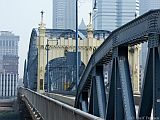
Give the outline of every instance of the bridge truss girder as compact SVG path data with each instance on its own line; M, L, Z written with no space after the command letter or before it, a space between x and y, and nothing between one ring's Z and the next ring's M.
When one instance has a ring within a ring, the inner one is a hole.
M128 59L128 46L119 46L112 51L114 51L112 59L112 65L111 70L112 68L111 76L109 82L109 94L106 99L106 95L103 74L103 65L98 65L93 68L90 81L91 81L91 85L90 89L85 90L87 91L82 92L81 97L76 104L76 108L78 105L78 108L84 111L99 117L104 118L107 120L124 120L124 119L128 120L133 119L131 120L136 120L135 104L134 103L132 87ZM160 47L159 43L160 39L158 34L150 34L148 37L148 48L149 46L148 54L145 71L144 76L141 99L138 118L146 120L151 117L151 113L153 108L153 118L160 118L160 80L159 82L160 76ZM89 96L89 101L88 99Z
M160 10L154 10L147 13L119 28L111 33L111 34L97 50L93 53L83 75L82 75L79 86L77 91L75 103L75 107L107 120L132 120L141 119L146 120L151 119L151 113L153 109L153 119L160 119L160 58L160 36L159 38L160 30ZM141 101L139 107L139 112L137 117L134 103L132 86L131 81L131 76L129 68L128 59L128 46L136 45L142 43L148 41L148 56L145 70L142 90L141 95ZM103 64L108 64L111 58L112 68L111 76L109 82L109 96L106 95L106 88L104 85L104 79L101 73L102 73L103 69L96 69L100 66L103 66ZM100 82L101 84L97 83Z

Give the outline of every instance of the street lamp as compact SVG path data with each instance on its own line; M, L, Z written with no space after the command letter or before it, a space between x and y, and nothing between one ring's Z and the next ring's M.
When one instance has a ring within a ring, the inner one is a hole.
M97 1L95 0L93 10L97 10Z
M78 0L76 0L76 93L78 89L79 79L79 66L78 53ZM97 1L95 0L95 1L94 5L93 10L97 10Z
M79 75L79 70L78 57L78 0L76 0L76 93L78 89Z
M50 86L49 73L49 66L48 53L50 49L49 48L48 40L47 38L47 43L45 48L47 52L47 81L48 84L47 87L48 85L47 89L49 93L50 91Z

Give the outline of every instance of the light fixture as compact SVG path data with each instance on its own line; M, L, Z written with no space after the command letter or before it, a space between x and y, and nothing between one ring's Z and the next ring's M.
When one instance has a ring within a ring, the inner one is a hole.
M96 11L97 9L97 1L95 0L93 10Z

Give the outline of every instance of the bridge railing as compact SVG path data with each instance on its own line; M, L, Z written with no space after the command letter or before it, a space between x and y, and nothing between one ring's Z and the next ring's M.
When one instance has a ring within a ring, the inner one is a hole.
M24 88L20 87L18 91L23 98L24 99L26 99L30 105L34 107L39 113L44 120L102 120L101 118L94 116L90 114L84 112L78 109L72 107L63 103L53 99L41 94L31 90Z

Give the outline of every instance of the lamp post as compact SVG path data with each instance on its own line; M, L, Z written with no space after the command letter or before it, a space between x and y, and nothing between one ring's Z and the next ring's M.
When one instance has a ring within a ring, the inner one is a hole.
M79 79L79 66L78 53L78 0L76 0L76 93L78 89ZM95 0L95 1L94 5L93 10L97 10L97 1Z
M93 10L97 10L97 1L95 0Z
M79 70L78 57L78 0L76 0L76 93L78 89L79 75Z
M47 84L48 82L47 87L48 85L47 89L49 93L50 91L50 87L49 74L49 64L48 60L49 62L48 57L49 47L48 40L47 38L47 43L45 48L47 52Z

